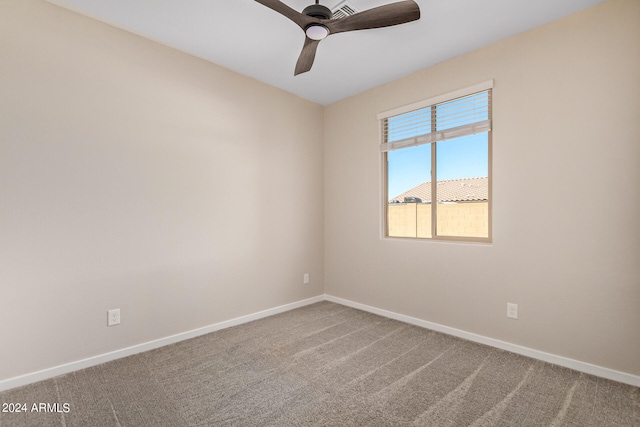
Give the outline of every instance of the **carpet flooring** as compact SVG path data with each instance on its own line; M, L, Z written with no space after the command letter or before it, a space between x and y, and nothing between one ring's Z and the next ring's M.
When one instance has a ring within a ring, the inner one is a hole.
M510 426L640 426L640 388L603 379L332 303L323 302L51 379L0 393L0 404L26 404L27 412L0 412L0 426L168 426ZM32 411L34 402L43 411Z

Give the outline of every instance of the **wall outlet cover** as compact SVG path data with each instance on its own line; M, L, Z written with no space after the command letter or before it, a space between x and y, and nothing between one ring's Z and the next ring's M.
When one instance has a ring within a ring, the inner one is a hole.
M510 318L514 319L518 319L518 305L513 303L507 303L507 317Z
M120 309L111 309L113 310L108 310L108 326L112 326L120 324Z

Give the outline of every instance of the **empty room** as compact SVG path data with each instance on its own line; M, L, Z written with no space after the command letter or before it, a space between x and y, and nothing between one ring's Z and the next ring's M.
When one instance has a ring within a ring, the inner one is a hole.
M640 0L371 0L191 0L0 0L0 426L640 426Z

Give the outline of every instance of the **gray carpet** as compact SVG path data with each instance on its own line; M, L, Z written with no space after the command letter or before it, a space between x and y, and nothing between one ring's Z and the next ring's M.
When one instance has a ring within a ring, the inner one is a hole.
M520 356L328 302L323 302L24 387L0 393L0 402L26 403L29 409L26 413L0 413L0 426L171 426L417 426L640 426L640 389ZM59 403L61 412L29 412L34 402Z

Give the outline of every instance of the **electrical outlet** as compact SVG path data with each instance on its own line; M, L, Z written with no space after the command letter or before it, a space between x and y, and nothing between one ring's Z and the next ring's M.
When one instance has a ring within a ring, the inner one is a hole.
M309 277L309 273L305 273L303 277L303 284L309 284L310 280Z
M120 324L120 308L116 309L108 310L108 326L112 326Z
M514 319L518 319L518 305L513 303L507 303L507 317L510 318Z

